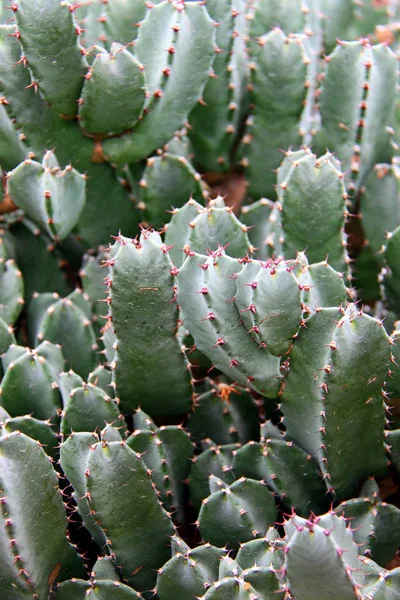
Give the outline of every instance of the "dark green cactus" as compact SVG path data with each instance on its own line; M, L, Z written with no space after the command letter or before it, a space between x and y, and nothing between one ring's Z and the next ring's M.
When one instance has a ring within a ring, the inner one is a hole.
M58 387L58 374L63 370L64 360L60 348L45 341L33 350L19 346L11 345L2 358L4 375L1 384L0 403L13 418L29 414L39 419L48 419L57 416L61 407L61 399Z
M115 401L102 389L90 383L84 383L77 375L70 373L62 373L60 377L60 388L63 404L63 408L61 415L60 431L65 437L73 432L100 431L105 427L107 423L111 423L117 428L121 428L121 434L125 429L125 422L122 416Z
M143 457L143 461L151 472L153 481L160 495L160 499L167 510L173 512L178 520L184 522L184 482L188 476L193 453L193 447L190 438L183 428L178 426L163 426L158 429L149 416L138 410L134 416L134 433L125 441L130 448Z
M62 580L74 575L78 576L83 575L84 570L73 548L66 538L67 522L56 474L43 450L38 443L22 433L15 432L0 437L0 475L2 495L2 516L1 555L2 572L1 581L2 593L7 597L14 599L36 597L45 600L55 580Z
M59 165L56 156L51 152L47 152L44 156L42 163L37 162L27 159L7 174L7 190L17 206L23 210L26 215L50 236L62 240L69 234L78 221L85 202L85 181L83 176L70 166L62 170Z
M198 523L203 539L217 546L227 546L238 549L239 544L254 538L264 536L267 530L275 521L277 513L274 498L264 482L243 478L239 479L229 486L217 477L211 475L209 483L210 487L210 496L204 499L199 514Z
M78 293L73 292L65 298L59 298L57 294L40 294L34 297L29 307L30 338L34 346L44 340L61 345L67 368L71 368L84 378L97 366L96 353L98 346L94 332L90 321L91 313L90 305L79 289Z
M250 71L252 112L247 122L246 134L242 141L242 163L250 183L249 192L252 198L256 200L263 196L272 197L274 193L275 178L273 170L280 166L281 159L280 148L286 149L293 145L301 145L300 120L306 95L307 69L308 60L301 37L287 37L280 28L274 30L258 38L258 42L252 48ZM252 22L256 21L258 15L255 15Z
M0 561L0 600L176 600L394 600L400 598L398 477L400 472L399 229L400 103L398 69L400 14L397 2L368 0L82 0L1 0L0 5Z
M188 427L193 441L200 442L207 438L220 445L239 442L244 443L252 439L258 438L258 412L256 402L247 391L235 388L224 382L214 383L210 382L210 389L195 397L193 408L188 420Z
M394 506L381 501L378 486L374 480L365 482L358 499L352 499L341 504L336 510L336 514L343 516L349 521L354 533L354 539L359 548L358 552L369 557L382 566L387 565L394 556L398 545L396 541L396 531L400 531L400 510Z
M197 511L200 509L202 501L209 496L210 491L209 482L209 478L213 476L217 477L228 484L234 483L236 477L233 468L233 461L234 453L240 446L236 444L227 444L220 446L214 445L210 439L203 442L203 452L198 456L194 457L189 476L189 482L190 498L191 502Z
M350 304L346 309L318 309L307 321L295 342L290 357L290 369L284 383L282 402L287 437L295 442L319 461L328 489L341 498L355 492L355 481L361 482L368 475L385 473L385 455L384 438L385 418L384 387L391 359L390 341L381 323L366 315ZM369 349L371 342L380 357L380 362L368 365ZM351 370L357 371L356 386L352 385ZM343 460L344 452L349 452L348 461ZM345 415L340 409L341 404L346 407ZM358 414L354 419L350 416L353 410ZM360 427L359 434L355 433L355 427ZM314 365L305 369L305 363ZM350 468L353 474L349 478Z
M191 399L190 373L189 366L177 336L178 311L175 302L175 276L177 272L168 255L167 245L163 244L159 235L150 231L143 231L139 240L130 240L118 237L111 252L111 257L108 263L109 268L111 323L117 339L115 360L113 366L117 395L121 401L121 407L125 413L141 406L146 410L150 406L153 414L170 414L183 413L190 407ZM153 362L153 368L149 369L149 361ZM164 386L169 379L168 388Z
M286 537L284 570L287 580L288 591L298 600L315 600L327 597L344 600L355 600L358 596L358 591L362 581L361 565L357 551L357 547L352 537L351 531L347 529L345 520L329 513L307 521L295 515L285 525ZM311 562L316 569L311 573L305 566Z
M225 554L225 550L214 547L209 544L202 545L192 550L185 544L181 540L180 544L170 560L158 571L156 590L161 600L173 600L177 595L181 596L185 600L190 600L195 596L200 597L211 586L213 582L218 580L220 563Z
M161 156L148 159L146 168L139 183L140 191L138 208L143 211L144 220L153 227L161 227L166 219L166 212L172 208L177 209L183 205L191 198L203 204L205 192L202 187L201 177L184 157L166 153Z
M275 493L280 496L285 504L294 508L299 515L308 516L310 512L319 513L324 509L328 508L324 492L324 485L319 470L310 456L291 442L274 439L268 439L260 443L250 442L235 452L233 467L235 473L239 476L243 476L264 480ZM318 503L314 505L314 499L318 498Z

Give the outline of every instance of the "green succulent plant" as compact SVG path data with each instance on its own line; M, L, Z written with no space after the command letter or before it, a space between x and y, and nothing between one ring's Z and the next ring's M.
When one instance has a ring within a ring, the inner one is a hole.
M400 598L400 365L400 114L399 75L400 9L396 0L152 0L5 0L0 3L0 359L0 600L177 600L394 600Z

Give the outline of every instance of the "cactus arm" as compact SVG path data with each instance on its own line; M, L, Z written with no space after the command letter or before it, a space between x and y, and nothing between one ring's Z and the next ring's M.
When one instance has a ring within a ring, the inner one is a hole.
M346 209L345 201L347 197L342 175L335 160L328 154L317 159L314 155L308 155L295 162L289 172L286 180L280 184L283 191L281 195L282 212L283 250L286 259L294 259L298 251L306 250L309 263L316 263L326 259L333 268L340 272L347 271L344 231L344 224ZM314 235L310 238L310 227Z
M308 517L311 512L319 514L321 509L327 509L328 502L325 496L324 486L319 469L310 456L291 442L270 439L261 444L250 442L235 452L233 468L237 476L241 476L265 480L271 489L279 495L284 503L294 509L301 516Z
M214 55L214 26L204 7L197 3L186 3L184 9L178 7L171 16L172 4L163 2L151 9L140 28L136 43L135 54L146 69L146 79L151 98L148 112L132 133L119 138L107 140L103 143L104 153L113 163L122 164L135 161L148 156L152 151L166 143L183 124L192 108L200 96L208 77L209 71ZM162 21L163 31L171 31L168 24L178 27L176 38L170 46L175 48L170 55L172 59L170 64L165 64L162 69L168 69L164 75L161 69L157 70L159 60L157 55L153 61L152 56L148 56L149 49L158 46L164 57L167 46L153 43L155 32L153 28L156 20ZM146 41L146 36L151 34L150 45ZM152 69L154 63L154 75ZM178 88L180 93L176 94ZM141 48L146 48L146 52Z
M269 527L275 522L277 511L273 496L264 482L242 478L228 486L216 477L211 476L210 481L211 495L203 501L198 518L200 531L203 539L217 546L227 546L237 549L239 544L264 535ZM212 492L212 483L219 491Z
M90 448L98 441L98 436L93 433L78 432L70 435L67 440L62 443L60 449L60 465L62 469L73 488L72 494L77 506L77 510L83 521L84 525L103 552L106 547L106 541L107 537L91 512L88 500L86 486L86 472Z
M166 245L170 247L169 253L171 260L176 267L180 268L186 257L185 248L188 249L188 241L190 233L190 223L199 215L203 208L200 204L193 199L191 199L180 208L173 209L171 212L172 216L171 220L166 225L165 241Z
M3 516L9 520L7 535L15 540L12 551L18 558L16 564L20 563L23 570L21 577L27 587L41 599L45 600L48 595L51 576L56 567L61 580L68 578L73 574L83 574L83 569L74 550L66 539L67 519L65 514L56 474L43 450L38 443L21 433L15 432L0 438L0 477L4 500L2 507Z
M149 472L138 455L127 446L119 442L98 444L90 450L87 466L89 472L86 483L86 488L90 495L89 504L103 530L107 532L108 546L112 555L121 569L123 577L133 586L140 590L151 589L155 582L156 575L155 570L161 567L168 558L168 548L169 538L173 533L173 527L168 515L161 506L153 489ZM133 473L132 479L126 479L126 471Z
M6 435L13 432L20 432L34 440L39 442L48 456L56 458L58 454L59 441L54 428L49 420L44 421L36 419L28 415L24 416L5 419L3 423L0 424L2 431L2 435Z
M224 550L214 547L209 544L205 544L192 550L188 548L186 552L180 552L176 554L159 570L158 574L156 587L160 600L175 600L178 596L184 600L191 600L195 597L202 597L205 592L212 582L217 581L218 577L218 568L221 560L224 555Z
M320 600L325 597L334 600L356 600L359 596L358 589L363 581L357 551L357 547L353 540L350 530L346 529L345 521L333 515L328 514L316 519L315 524L295 516L286 524L285 570L288 587L292 595L298 600ZM313 565L312 573L305 565Z
M27 149L23 142L23 138L15 128L3 105L0 105L0 163L4 169L8 171L14 168L23 161L27 154Z
M223 383L219 385L211 385L209 389L195 398L193 409L189 417L187 426L193 440L198 443L207 438L211 439L216 444L220 445L240 442L245 443L252 439L259 439L258 411L256 404L250 393L243 390L235 390ZM225 401L223 394L228 387L229 402Z
M143 460L152 473L152 479L156 486L163 504L167 511L173 511L179 521L184 522L184 491L183 484L189 473L190 465L193 455L193 447L190 438L183 428L176 426L168 426L156 427L150 418L139 410L134 417L135 432L125 441L132 450L143 456ZM149 421L143 430L138 422L144 420Z
M77 102L83 83L83 77L85 73L86 62L81 51L76 24L69 2L60 3L59 0L39 0L34 4L28 0L19 0L15 14L22 48L32 74L32 79L41 91L46 101L53 105L57 112L68 117L75 117L77 110Z
M195 456L190 470L189 485L191 503L193 504L196 510L200 509L202 501L209 496L209 477L212 475L216 476L229 485L235 481L236 477L232 467L234 451L238 449L238 446L234 444L229 444L218 446L211 443L210 447L197 456Z
M16 357L12 345L3 359L3 366L5 373L1 383L0 403L9 413L13 417L30 414L36 418L45 420L56 416L60 407L60 396L57 386L56 378L50 362L43 357L36 351L28 349L20 348L20 355ZM11 351L14 355L9 363L8 355Z
M3 319L0 318L0 356L6 353L10 345L15 345L16 341L14 336L12 327L6 323ZM4 375L3 366L1 361L0 364L0 379Z
M109 0L104 9L104 29L110 39L123 45L127 45L134 41L137 37L141 22L145 19L147 11L146 3L141 0L138 2L127 2L124 0Z
M154 92L164 87L168 77L164 72L170 65L172 59L168 49L172 47L176 41L179 28L180 14L171 3L162 2L159 6L153 6L147 13L146 17L139 27L138 36L133 47L135 56L145 69L146 75L146 85L148 92L145 106L152 109L156 100L154 96ZM157 39L158 43L154 45L154 39Z
M360 492L359 498L351 499L342 503L336 508L335 513L350 521L354 537L359 549L359 554L367 556L382 566L388 565L395 555L397 548L397 540L400 534L400 510L395 506L381 500L378 486L374 479L368 479Z
M259 344L265 344L269 352L275 356L285 355L292 344L292 339L299 329L302 318L301 298L299 286L295 276L286 264L282 266L271 261L265 265L258 264L258 271L257 273L250 263L246 263L237 278L237 293L235 299L236 304L249 331L253 330L252 334ZM254 312L247 309L250 306L254 306Z
M21 312L24 302L24 283L22 274L14 260L14 259L5 260L0 258L0 318L9 325L13 325Z
M241 207L240 221L248 228L248 236L251 244L254 248L254 252L257 258L261 260L266 260L270 257L269 232L270 234L269 219L270 215L274 206L273 202L263 197L262 199L249 205Z
M177 414L185 412L189 408L191 400L190 374L185 357L175 334L178 316L177 306L173 303L174 297L174 283L173 266L158 235L154 233L144 232L137 244L134 240L119 239L113 248L112 259L109 263L112 286L110 290L112 323L117 339L116 365L114 371L114 379L122 410L127 413L140 406L152 414Z
M264 567L271 567L278 569L282 567L283 559L279 551L277 552L273 542L280 540L279 534L275 528L271 527L264 537L249 541L241 545L235 559L238 565L244 570L250 569L255 566Z
M249 7L248 12L250 18L249 35L251 40L261 37L265 32L275 28L281 28L287 36L292 33L299 33L303 31L306 21L305 3L301 0L258 0Z
M90 321L78 305L73 302L73 296L57 299L45 310L39 311L36 315L37 320L32 329L34 335L33 342L35 344L44 339L63 346L63 353L66 360L66 368L70 368L84 378L95 368L97 361L95 352L97 348L96 338ZM32 301L30 309L33 313L36 303L40 303L40 295Z
M34 89L29 87L31 82L28 70L24 68L20 44L14 36L15 26L0 26L0 87L7 102L6 106L10 116L16 119L16 123L26 137L28 147L39 157L43 156L44 149L55 148L61 164L67 164L70 160L74 168L87 175L86 204L79 223L79 233L90 246L96 246L103 243L108 236L114 233L123 226L125 233L134 233L139 219L132 205L128 200L127 192L115 178L114 170L109 165L92 163L94 148L93 141L83 136L77 121L60 119L55 111L47 107L39 94L35 94ZM115 211L109 212L109 199L112 194Z
M361 130L360 157L360 167L356 180L357 189L362 185L374 164L382 162L390 162L393 152L390 142L393 134L389 132L395 108L399 80L396 56L391 49L385 45L379 44L371 48L371 64L368 75L368 89L366 95L366 102L365 115L360 115L363 117Z
M368 475L384 474L386 468L383 435L385 424L385 407L382 396L382 392L391 355L389 339L381 323L357 310L352 304L336 316L336 309L321 309L309 318L294 345L290 360L290 367L282 397L282 407L287 436L317 459L330 488L342 499L354 491L356 481L360 482ZM372 357L369 351L371 343L377 353ZM300 397L305 399L301 402L301 411L298 410ZM351 376L357 373L356 380Z
M238 577L228 577L216 582L212 587L211 586L203 597L203 600L250 600L258 598L256 591L249 583Z
M363 99L363 86L366 75L366 68L363 62L365 51L364 47L358 42L343 42L335 48L327 63L319 104L322 122L321 129L317 132L316 145L324 149L329 148L340 161L343 172L348 173L352 166L352 158L357 138L357 123L359 116L359 106Z
M300 145L301 139L299 130L301 113L306 95L307 60L301 39L288 37L280 30L276 29L261 37L255 48L251 68L252 100L253 108L246 133L241 146L241 163L245 169L245 175L249 182L248 194L255 200L264 197L270 198L274 196L275 175L272 171L280 166L281 158L280 148L286 149L292 145Z
M362 216L362 222L364 231L370 247L379 262L382 262L382 256L381 251L386 242L386 233L393 230L400 225L400 170L396 165L392 165L384 164L377 164L371 171L365 183L364 189L360 197L360 212Z
M204 205L204 196L200 176L185 158L166 153L161 156L149 158L140 183L141 189L139 200L143 208L145 221L154 228L160 227L164 224L167 210L171 209L171 203L176 210L180 208L191 199Z
M142 596L130 587L117 580L104 580L86 581L75 579L64 582L59 586L55 595L54 600L127 600L142 599Z
M131 53L119 44L113 43L109 53L99 53L90 68L84 84L79 102L79 120L84 132L90 135L102 136L117 135L135 126L142 111L145 101L146 88L143 67Z
M23 275L25 299L28 305L35 293L52 292L56 292L62 295L67 295L71 289L69 283L66 281L65 272L60 266L61 254L58 248L48 242L51 240L41 232L32 222L25 218L22 222L15 223L11 228L12 233L18 241L16 252L16 260ZM31 268L32 262L41 267L34 270Z
M336 271L325 261L309 265L299 253L298 257L301 265L301 270L298 274L299 286L302 292L302 300L311 310L315 310L319 307L339 306L351 297L352 291L346 287L343 274Z
M320 100L321 126L316 136L315 143L316 148L329 148L341 162L343 172L347 174L347 179L351 184L350 188L359 190L369 172L375 163L391 161L392 153L390 138L390 126L392 122L395 107L396 89L398 79L395 58L391 50L382 45L370 47L359 42L341 42L328 58L325 76L323 81ZM385 94L383 98L381 80L385 80Z
M215 200L211 200L207 208L202 210L198 216L190 223L190 231L188 239L188 244L191 250L201 254L205 254L210 251L215 251L224 246L227 255L237 258L245 257L253 251L248 238L247 229L236 217L233 212L232 208L226 206L222 198L218 196Z
M245 18L245 0L212 0L207 3L207 9L212 19L219 24L216 33L216 44L219 49L213 64L213 72L205 86L202 98L190 113L189 118L190 127L188 133L194 154L194 164L199 166L202 171L225 172L230 168L232 148L240 126L240 120L242 116L245 92L244 87L247 77L246 57L244 43L246 23Z
M48 151L45 155L42 163L27 159L7 175L7 190L16 205L20 208L51 237L62 240L69 234L78 221L85 204L85 178L70 166L61 169L53 152Z
M387 240L384 249L384 266L380 275L380 279L382 286L383 295L387 302L389 309L394 311L398 314L400 310L399 294L400 288L400 270L399 266L400 244L400 225L394 231L388 232L386 236Z
M178 301L181 308L184 323L193 337L197 348L211 359L215 366L232 379L245 386L249 386L272 398L277 393L280 381L279 360L271 355L264 349L259 347L247 332L240 320L240 313L232 301L236 292L235 276L243 268L240 262L222 254L221 251L217 251L209 259L195 254L188 256L178 275Z
M113 423L115 427L121 428L122 433L126 428L125 423L116 403L101 389L91 384L84 384L83 386L72 389L69 395L64 400L64 406L61 418L60 430L63 435L67 436L74 432L84 431L89 432L100 430L104 428L107 423Z

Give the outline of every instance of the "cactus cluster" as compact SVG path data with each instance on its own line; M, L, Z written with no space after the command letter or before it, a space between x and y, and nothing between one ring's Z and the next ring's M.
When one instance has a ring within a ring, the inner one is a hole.
M0 511L0 600L201 600L394 600L400 598L400 338L400 8L397 0L81 0L4 0L0 1Z

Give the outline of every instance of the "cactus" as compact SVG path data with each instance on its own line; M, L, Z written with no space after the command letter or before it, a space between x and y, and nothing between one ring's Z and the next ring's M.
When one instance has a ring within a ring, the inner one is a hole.
M161 506L154 491L150 473L138 455L126 445L119 442L103 442L94 445L90 450L87 462L86 491L89 505L96 522L107 536L106 543L109 551L129 583L141 591L145 589L150 589L155 580L154 570L160 568L168 558L168 538L173 532L173 526L168 515ZM135 478L130 480L131 494L118 481L125 481L126 468L135 472ZM119 507L118 512L110 512L108 508L114 501ZM126 528L125 523L126 518L132 523ZM133 505L131 493L137 498Z
M161 2L150 11L139 29L139 33L134 47L135 56L144 67L146 81L147 97L142 116L132 134L128 133L123 138L106 140L103 144L104 155L117 164L133 162L146 156L170 139L178 128L182 126L190 111L198 99L206 82L214 51L214 38L213 23L204 8L196 3L184 5ZM154 36L162 36L163 43L156 52L152 41ZM181 89L179 97L173 95L177 88ZM196 69L192 69L192 64L196 64ZM167 112L170 118L165 118Z
M362 220L363 228L370 247L377 259L381 264L383 256L381 252L382 248L386 243L386 234L400 225L399 203L400 193L400 185L399 181L400 175L398 167L394 164L377 164L367 178L364 191L360 199L360 209ZM380 211L376 210L376 205L379 205Z
M236 451L233 463L234 472L239 476L251 477L265 481L274 492L281 497L283 502L296 510L300 516L308 516L311 512L318 513L327 508L323 490L324 486L318 469L310 456L291 442L282 440L266 439L261 445L251 441ZM319 504L313 505L314 498L318 498Z
M252 439L258 438L258 413L256 403L249 393L235 388L224 382L216 384L210 382L209 389L196 397L193 408L188 420L188 428L194 441L199 442L207 438L212 440L216 444L222 445L239 442L245 443Z
M365 315L351 304L340 312L335 309L321 309L310 316L294 345L290 358L290 366L282 397L282 407L288 440L292 440L317 459L324 474L328 489L340 497L353 493L355 481L360 481L368 475L385 472L385 453L383 433L385 425L384 385L391 358L389 339L381 323ZM353 421L348 429L349 411L341 423L339 406L341 402L346 403L348 410L356 410L358 415L357 423L363 430L368 429L368 437L355 434ZM382 353L380 365L374 364L374 372L367 365L367 351L362 350L364 344L369 347L369 339L375 339L375 349ZM357 368L357 390L352 388L350 374L352 361L358 362L362 355L362 361ZM306 371L313 380L312 386L305 383L304 361L315 361L313 368ZM345 447L352 457L348 463L343 462ZM301 414L298 408L298 397L303 397ZM351 394L351 404L345 401L347 392ZM359 411L363 411L366 421L364 425ZM304 384L308 395L303 395L301 391ZM314 343L319 345L319 353L314 350ZM353 460L356 453L360 456L358 461ZM349 468L354 472L349 479ZM342 471L343 464L347 464L346 470ZM366 369L361 377L362 368ZM362 447L364 439L367 445Z
M358 499L354 499L341 503L335 512L349 521L354 533L354 539L359 547L358 552L367 556L382 566L387 565L394 556L397 547L397 543L392 544L391 537L393 532L400 529L400 513L399 509L381 500L378 486L374 480L365 482Z
M66 360L66 367L72 369L84 377L93 370L96 364L96 357L95 353L98 347L93 329L89 318L91 314L89 305L81 293L76 294L72 293L65 298L59 298L57 294L39 294L32 301L29 308L30 318L30 337L34 346L43 340L62 345L63 356Z
M5 414L0 417L2 421L0 425L3 436L13 432L19 432L24 434L30 438L39 442L48 456L52 458L56 458L58 454L58 438L54 426L49 419L45 421L36 419L28 415L12 418ZM5 413L7 412L3 409L1 410Z
M171 600L176 597L176 594L183 595L183 600L189 600L195 596L200 597L211 586L213 581L218 581L220 560L224 557L224 550L214 547L209 544L205 544L192 550L186 545L178 550L163 567L159 569L158 574L156 587L157 593L161 600ZM186 583L182 587L182 581Z
M230 207L225 206L223 199L218 197L210 202L206 210L202 210L198 216L190 223L190 231L187 243L191 251L203 254L209 251L215 251L220 247L226 245L227 255L239 258L253 251L247 236L247 227L242 224L238 221Z
M254 200L264 196L273 197L275 178L273 170L280 166L281 158L279 149L301 144L300 127L300 120L307 89L307 64L309 60L305 52L301 37L287 37L279 28L260 37L251 57L251 89L253 110L247 124L246 134L242 141L242 156L241 163L244 167L250 183L248 192Z
M61 399L58 387L58 374L63 368L64 360L60 349L52 344L44 342L33 350L12 344L2 358L4 374L1 385L0 403L9 413L12 417L16 417L30 414L36 418L45 420L56 416L61 408Z
M339 164L331 155L327 154L318 158L312 155L307 155L292 164L286 177L281 181L280 186L282 190L280 194L281 210L281 222L283 238L283 253L286 259L295 258L297 251L307 249L308 260L313 263L319 262L325 259L329 260L329 264L339 272L346 271L345 239L343 230L346 213L345 201L347 197ZM311 226L315 232L311 244L306 230ZM306 217L305 210L310 215L311 223Z
M198 522L202 538L217 546L229 546L237 549L239 544L257 537L261 537L274 522L277 514L274 499L264 482L243 478L239 479L229 486L217 477L211 475L209 483L211 495L204 499L199 513Z
M18 432L0 437L1 456L0 463L0 472L2 495L2 549L1 553L2 573L1 583L3 593L12 598L29 597L47 598L50 588L57 579L62 580L73 574L83 576L83 568L74 550L66 538L67 521L55 472L40 445L29 437ZM32 527L32 523L37 523L40 527Z
M161 156L148 159L146 168L140 181L141 192L138 198L140 209L144 211L144 220L153 227L160 227L164 224L167 210L171 209L171 203L177 210L191 198L204 204L203 192L200 175L196 173L188 161L183 157L166 153Z
M398 298L399 283L398 258L400 242L400 226L393 231L387 233L387 238L384 250L384 266L380 275L381 281L383 285L383 292L388 304L389 309L393 310L398 313L399 309Z
M204 499L208 497L210 492L209 481L211 476L217 477L221 480L228 484L234 483L236 477L233 468L233 460L234 452L238 449L238 445L234 444L227 444L220 446L213 444L211 440L205 440L203 444L205 447L200 455L194 457L188 478L191 504L192 503L196 510L199 510Z
M360 42L343 42L337 46L328 59L319 102L321 117L321 127L316 136L316 143L321 149L328 147L341 162L343 171L352 179L348 190L359 189L369 171L376 163L390 161L393 154L390 139L392 132L391 127L396 96L395 88L397 79L397 69L393 52L383 44L371 47ZM383 97L380 82L382 76L389 82L388 89L389 93Z
M13 325L16 321L22 309L24 302L24 284L22 274L13 259L6 260L0 258L0 282L1 286L0 299L0 318L9 325Z
M13 240L18 241L15 248L15 259L21 271L24 285L24 303L29 304L34 294L50 292L65 296L71 291L71 287L68 283L66 277L66 270L69 266L69 262L56 244L28 219L24 218L22 222L13 223L9 230ZM36 270L30 269L32 262L39 266Z
M334 515L328 514L309 520L294 516L285 524L286 537L284 570L286 575L288 588L293 596L299 600L327 597L353 600L357 598L359 588L362 584L362 577L357 548L351 533L346 527L345 521ZM315 565L316 571L311 574L305 567L309 559L311 557L311 562Z
M143 598L142 596L129 587L114 580L93 581L89 582L81 580L74 580L63 582L58 588L55 597L58 600L82 600L86 599L95 600L130 600Z
M184 521L184 490L183 485L188 475L193 452L192 442L186 432L180 426L164 426L158 429L149 416L138 410L134 416L135 431L126 441L127 445L138 454L143 456L143 461L151 472L153 481L159 492L161 501L166 509L175 513L177 520Z
M377 600L398 598L400 591L398 560L400 444L399 430L399 185L400 112L398 68L400 13L396 2L335 0L90 0L2 0L0 6L0 598L6 600L134 599L182 600Z
M109 264L110 299L112 326L117 338L114 371L117 394L121 401L121 408L126 412L141 406L145 409L150 401L153 414L171 414L182 413L190 407L190 376L189 367L175 332L177 324L178 312L175 303L175 280L176 270L167 253L167 247L158 235L149 231L144 231L138 241L130 240L118 237L112 250ZM149 368L149 360L153 361L153 370ZM168 379L169 384L166 390L163 386ZM174 356L175 367L170 363ZM162 326L156 325L156 317ZM147 356L143 353L147 347ZM131 302L134 294L135 301ZM129 330L133 325L134 331Z
M202 97L189 116L189 137L194 155L194 163L200 166L202 170L211 172L228 171L231 164L234 145L237 139L243 112L243 102L245 95L245 85L247 81L247 70L245 58L245 47L244 38L246 33L245 6L244 0L212 0L207 3L207 9L212 19L219 24L216 33L216 44L219 49L213 64L213 71L203 91Z
M388 598L388 600L395 599L400 590L400 572L398 568L388 571L381 569L372 561L366 561L364 566L365 574L365 585L362 590L363 594L363 598L370 599Z
M71 372L69 373L62 373L60 377L60 387L63 403L63 409L61 415L60 432L65 436L69 435L71 432L103 430L107 423L112 423L116 427L120 427L122 431L125 430L125 422L122 416L115 401L100 388L90 383L85 383L77 377L78 381L66 385L63 379L71 377Z
M226 256L221 247L207 258L193 252L188 257L178 273L178 301L182 310L183 322L193 336L197 348L211 359L215 367L245 386L249 385L263 394L273 396L277 394L281 377L279 370L279 360L273 356L263 347L256 344L249 334L240 319L239 310L233 301L236 290L236 276L241 271L243 262Z
M52 238L63 239L67 236L76 224L84 207L85 199L85 178L69 166L62 170L54 153L48 152L44 155L42 163L27 159L7 174L7 192L12 197L15 204L45 232Z

